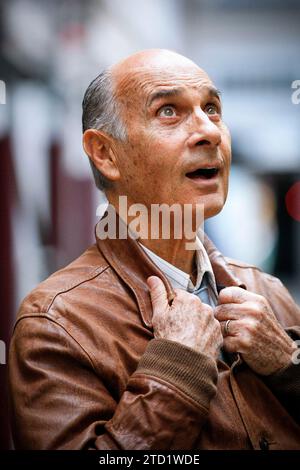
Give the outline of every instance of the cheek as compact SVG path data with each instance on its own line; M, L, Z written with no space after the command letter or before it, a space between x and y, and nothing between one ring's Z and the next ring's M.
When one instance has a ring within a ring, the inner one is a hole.
M221 150L224 167L222 178L222 191L224 199L223 203L224 202L225 202L227 197L228 191L229 182L229 178L231 162L231 150L230 137L226 135L221 145L222 145L220 150Z
M126 186L131 188L136 194L145 192L146 187L148 193L156 191L159 185L159 176L161 173L161 169L155 159L156 153L156 148L149 139L142 136L138 139L131 139L124 149L123 156L122 154L123 160L121 163L121 170Z
M222 189L223 197L225 198L224 202L226 201L228 193L229 185L230 164L230 161L228 161L226 167L224 171L222 185Z
M225 133L221 146L221 151L224 164L224 177L228 177L230 171L231 161L231 145L230 136L226 134Z
M155 132L150 132L145 135L139 135L138 139L134 139L131 145L131 154L133 158L133 163L146 175L153 178L157 175L162 175L164 174L169 175L176 162L176 155L178 154L178 150L170 138L166 138L166 136L161 136Z

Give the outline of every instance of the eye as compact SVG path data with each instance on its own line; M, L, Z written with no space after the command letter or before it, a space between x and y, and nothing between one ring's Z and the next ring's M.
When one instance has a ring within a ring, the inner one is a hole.
M213 103L210 103L206 105L205 110L209 115L211 115L220 114L220 113L219 109L217 105Z
M158 112L158 116L167 117L174 117L176 116L176 112L174 106L170 105L166 105L162 107L161 107Z

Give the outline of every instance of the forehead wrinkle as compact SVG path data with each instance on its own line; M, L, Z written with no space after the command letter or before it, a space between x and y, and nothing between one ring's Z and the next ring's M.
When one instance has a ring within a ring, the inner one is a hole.
M175 87L169 87L163 87L165 88L160 87L153 92L149 95L146 103L146 107L151 107L152 103L165 97L168 98L184 95L189 89L186 87L181 86ZM220 101L221 101L220 97L221 93L218 89L213 86L209 86L204 84L202 87L195 86L191 87L197 92L203 89L208 92L209 96L214 97Z
M121 99L128 97L134 93L133 95L142 94L146 100L149 95L155 88L164 87L178 87L183 85L186 88L193 86L194 88L198 88L204 85L204 83L214 89L212 82L204 71L198 67L188 68L186 67L178 69L178 67L171 67L171 70L163 70L159 67L154 67L149 70L149 67L136 67L132 70L121 74L117 77L116 96Z
M162 88L160 87L150 94L148 98L146 103L147 107L150 107L153 102L160 99L161 98L178 96L184 93L184 88L182 87L172 87Z

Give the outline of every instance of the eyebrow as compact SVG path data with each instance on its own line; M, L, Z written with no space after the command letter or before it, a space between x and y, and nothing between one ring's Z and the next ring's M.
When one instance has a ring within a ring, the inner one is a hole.
M147 105L150 107L154 101L158 100L162 98L169 97L174 97L184 93L184 88L180 87L178 88L166 89L162 89L155 92L150 95L148 100Z
M220 102L221 100L221 94L222 94L220 90L214 87L207 87L209 95L212 95L210 96L217 98Z
M150 107L154 101L158 100L162 98L166 98L178 96L184 93L185 89L182 87L177 87L179 88L162 89L155 92L150 95L147 101L147 106ZM211 86L210 86L205 87L205 88L210 96L217 98L220 102L221 100L221 91L216 88Z

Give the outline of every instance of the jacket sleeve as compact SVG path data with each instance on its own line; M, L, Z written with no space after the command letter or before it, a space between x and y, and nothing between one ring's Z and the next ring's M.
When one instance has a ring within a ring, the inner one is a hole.
M14 441L17 449L153 449L192 449L201 432L201 427L207 418L210 402L216 393L217 371L215 362L207 356L175 342L161 339L154 339L149 342L134 373L130 376L125 390L118 396L118 384L111 383L95 368L89 355L61 325L44 316L26 316L17 322L11 345L9 359L9 377ZM98 351L105 361L112 361L108 351Z
M287 333L294 341L300 338L300 308L295 302L290 293L280 279L256 269L253 269L250 283L252 291L260 294L267 298L278 320L285 329ZM291 361L290 365L274 374L267 376L259 376L262 381L267 385L272 392L293 418L296 422L300 423L300 364L296 364ZM295 358L300 358L300 353L295 350ZM242 277L243 269L237 273ZM248 285L248 280L246 277L245 281Z
M264 381L278 399L284 406L291 416L300 424L300 327L290 327L285 330L294 341L299 341L297 351L296 348L290 365L274 374L272 374L263 378Z
M295 341L300 339L300 309L283 283L277 278L265 273L262 273L261 285L265 288L263 293L270 303L276 316L285 329L286 333ZM286 409L296 422L300 423L300 365L296 359L293 364L293 359L290 365L274 374L263 377L263 381ZM295 353L293 356L295 359L300 358L299 349ZM300 346L298 343L298 349Z

